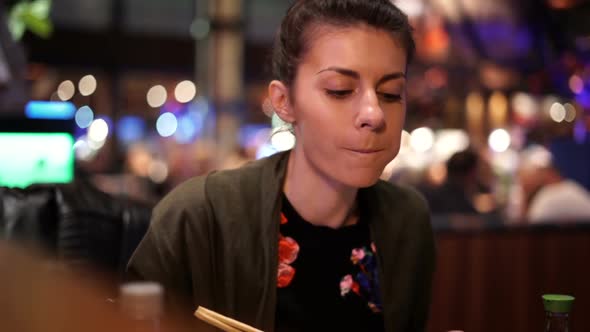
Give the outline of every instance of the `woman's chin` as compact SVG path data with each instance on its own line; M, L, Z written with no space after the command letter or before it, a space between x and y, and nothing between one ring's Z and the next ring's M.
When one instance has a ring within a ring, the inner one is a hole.
M364 188L369 187L377 183L380 178L381 172L358 172L355 174L351 174L342 178L341 181L344 184L351 187L360 188Z

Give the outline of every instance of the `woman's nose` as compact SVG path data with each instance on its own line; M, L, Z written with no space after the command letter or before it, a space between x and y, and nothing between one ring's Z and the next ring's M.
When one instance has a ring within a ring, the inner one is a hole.
M384 127L385 123L384 113L379 104L378 97L374 91L368 91L364 96L361 101L360 109L357 116L356 123L357 128L366 128L374 131L379 130Z

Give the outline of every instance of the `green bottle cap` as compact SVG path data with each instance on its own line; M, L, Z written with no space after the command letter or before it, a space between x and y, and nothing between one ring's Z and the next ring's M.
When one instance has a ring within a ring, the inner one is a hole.
M570 313L575 298L573 296L557 294L546 294L542 296L543 300L544 307L546 311L557 313Z

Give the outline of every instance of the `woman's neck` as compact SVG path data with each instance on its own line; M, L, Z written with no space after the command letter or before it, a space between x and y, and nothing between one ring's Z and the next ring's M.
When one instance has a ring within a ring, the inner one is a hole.
M289 201L302 218L314 225L321 226L325 226L336 229L348 225L354 224L358 219L358 213L356 205L357 188L349 187L335 181L312 166L304 154L296 148L290 152L285 182L283 186L283 190Z

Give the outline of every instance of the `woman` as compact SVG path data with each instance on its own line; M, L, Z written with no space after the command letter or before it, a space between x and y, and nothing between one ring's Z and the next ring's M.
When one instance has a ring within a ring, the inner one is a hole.
M277 116L292 125L297 141L294 149L250 164L238 170L220 172L188 181L174 190L156 207L150 229L131 260L129 270L133 277L159 281L173 292L189 296L195 308L200 305L267 331L353 330L358 331L424 331L429 307L431 281L434 268L434 242L427 208L423 199L413 191L378 181L382 170L398 153L405 114L405 85L407 64L415 49L407 17L387 0L299 0L292 5L282 23L273 54L274 81L269 84L269 97Z

